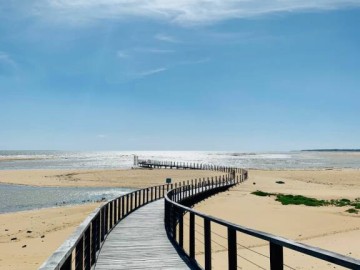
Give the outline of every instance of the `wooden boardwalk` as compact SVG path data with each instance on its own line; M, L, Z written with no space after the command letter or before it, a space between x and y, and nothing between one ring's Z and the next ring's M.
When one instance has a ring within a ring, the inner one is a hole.
M164 227L164 198L144 206L132 213L117 225L109 235L106 240L101 250L96 264L95 269L100 270L123 269L191 269L177 252L169 240Z

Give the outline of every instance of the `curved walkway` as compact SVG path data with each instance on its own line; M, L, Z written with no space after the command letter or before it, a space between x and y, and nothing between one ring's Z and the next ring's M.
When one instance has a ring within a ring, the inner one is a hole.
M117 225L108 236L101 250L96 264L95 269L99 270L120 269L191 269L180 256L169 240L166 233L164 225L164 198L142 207L132 213Z

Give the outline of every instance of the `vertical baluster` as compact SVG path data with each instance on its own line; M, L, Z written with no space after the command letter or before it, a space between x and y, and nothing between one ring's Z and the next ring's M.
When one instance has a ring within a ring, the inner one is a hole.
M84 238L82 237L79 241L76 246L76 248L75 253L76 251L75 260L75 270L83 270L84 264Z
M109 229L113 228L112 227L112 219L113 207L113 203L111 202L109 202L109 213L110 211L109 218Z
M122 218L126 217L125 216L125 197L124 194L121 198L121 204Z
M279 245L272 242L270 242L270 269L273 270L283 270L283 247Z
M104 215L105 221L105 234L109 233L108 232L109 218L109 204L106 204L105 207L105 217Z
M191 259L195 259L195 217L194 213L190 212L190 217L189 234L189 249L190 257Z
M101 218L100 222L101 230L101 243L104 239L105 233L105 207L104 207L102 208L101 209Z
M133 193L131 193L130 196L130 212L134 211L133 210Z
M232 228L228 227L228 269L231 270L236 270L237 268L237 247L236 230Z
M142 205L145 205L146 201L145 203L146 190L144 188L142 191L143 193L143 197L142 195L143 198Z
M129 213L129 200L130 202L129 198L130 196L128 193L126 196L126 215L130 214Z
M173 238L176 242L176 217L177 209L176 207L172 205L172 226Z
M60 268L60 270L71 270L72 268L72 253L70 253L68 257L64 263Z
M209 270L212 268L211 259L211 225L210 220L206 219L204 219L204 239L205 257L205 270Z
M183 247L183 212L181 208L179 208L179 222L178 220L179 224L179 245L182 249Z
M90 270L91 268L91 241L90 236L91 234L90 225L85 232L85 243L84 257L85 255L84 266L85 266L84 269L86 270Z

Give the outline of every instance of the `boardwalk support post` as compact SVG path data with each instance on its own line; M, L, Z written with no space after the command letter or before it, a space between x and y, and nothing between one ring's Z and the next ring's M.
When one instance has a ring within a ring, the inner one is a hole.
M236 270L237 268L237 247L236 230L230 227L228 227L228 269L231 270Z
M191 259L195 259L195 214L191 212L190 214L189 237L189 245L190 257Z
M179 214L179 245L182 249L183 247L183 213L182 209L179 209L178 216Z
M272 242L270 242L270 269L273 270L283 270L283 247Z
M205 257L205 270L211 270L212 266L211 265L211 224L209 219L204 219L204 239Z

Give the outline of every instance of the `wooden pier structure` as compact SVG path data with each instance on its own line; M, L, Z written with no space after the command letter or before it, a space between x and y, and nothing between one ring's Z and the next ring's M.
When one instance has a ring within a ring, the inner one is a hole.
M238 248L239 244L237 235L243 234L267 241L269 245L268 267L261 269L282 270L286 267L294 268L284 264L284 248L350 269L360 270L360 260L299 243L280 237L238 225L198 212L191 208L196 203L217 193L227 189L246 180L249 175L245 169L202 164L144 160L140 160L135 155L134 160L134 166L148 168L191 169L214 170L224 172L222 176L210 177L150 187L134 191L109 201L105 203L91 214L77 229L75 233L41 266L39 270L87 270L96 269L100 270L131 269L199 269L211 270L213 254L212 243L216 243L212 237L220 236L211 230L213 225L225 227L226 234L222 236L226 241L225 250L228 254L228 270L234 270L242 267L238 263L238 258L243 258L239 253ZM204 265L199 265L195 255L199 248L204 251ZM196 233L203 235L201 246L196 245L195 238ZM184 229L186 216L188 229ZM199 221L201 226L196 231ZM189 240L186 244L184 238ZM251 263L258 266L255 261Z
M242 173L240 172L245 172L245 170L238 168L234 168L222 166L211 164L207 164L188 162L163 161L149 160L139 160L139 159L135 157L134 160L134 166L143 167L141 168L160 169L169 169L202 170L208 170L212 171L229 172L233 171L240 174Z
M168 238L164 226L164 199L160 199L141 208L130 215L116 226L108 236L99 254L95 267L96 270L112 270L117 269L121 270L142 269L193 269L186 263L187 259L185 256L181 257L176 250Z

